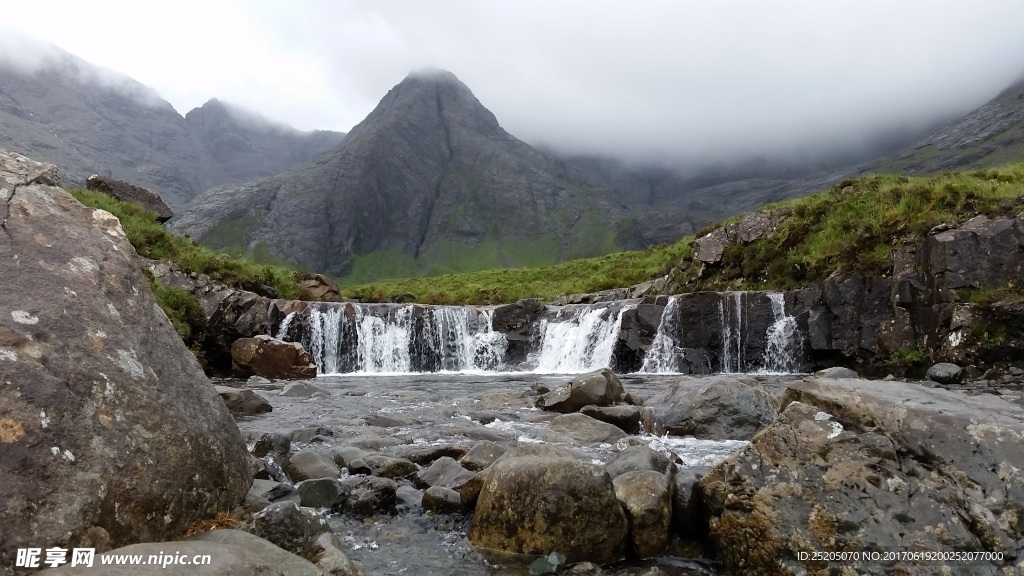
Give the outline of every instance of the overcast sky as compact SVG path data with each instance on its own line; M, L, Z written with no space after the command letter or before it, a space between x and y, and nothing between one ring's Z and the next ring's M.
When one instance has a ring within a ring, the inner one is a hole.
M122 72L154 88L182 114L215 96L302 129L348 130L368 114L384 94L410 71L430 66L455 72L511 133L528 142L564 150L681 162L740 155L801 154L858 145L891 128L920 125L977 107L1024 74L1024 0L875 0L535 1L306 1L176 0L171 2L53 1L6 2L0 24L53 43L93 63Z

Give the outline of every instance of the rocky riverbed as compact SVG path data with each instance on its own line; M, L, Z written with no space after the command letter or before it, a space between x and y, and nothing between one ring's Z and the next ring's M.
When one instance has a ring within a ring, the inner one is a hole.
M291 439L289 457L302 452L337 453L354 447L390 457L416 460L421 471L442 454L463 455L479 445L494 445L499 452L515 446L549 445L568 449L586 461L604 466L629 446L645 446L674 459L681 470L691 469L700 474L747 444L744 440L710 440L618 432L610 438L599 438L579 425L569 432L551 423L559 414L534 408L539 392L565 384L570 377L527 374L472 375L462 374L424 374L393 376L329 376L298 383L226 381L220 383L253 388L273 405L273 412L238 418L240 428L252 447L261 436L280 434ZM362 564L367 574L469 575L526 574L531 558L500 560L482 555L466 539L468 516L465 512L424 511L424 491L407 478L398 478L395 509L379 510L365 519L344 513L329 514L330 525L348 544L347 554ZM715 561L666 553L652 560L619 566L617 574L717 574ZM638 399L653 397L679 376L632 375L621 377L624 388ZM762 377L765 385L780 392L791 377ZM341 467L341 480L359 476Z

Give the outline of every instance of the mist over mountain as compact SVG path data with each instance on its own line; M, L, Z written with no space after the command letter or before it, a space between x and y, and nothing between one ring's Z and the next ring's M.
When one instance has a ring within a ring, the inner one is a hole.
M300 164L341 141L345 134L334 132L301 132L263 119L214 100L183 117L151 89L127 77L97 67L52 46L36 47L22 60L5 51L0 58L0 136L5 146L37 159L57 164L65 183L82 186L89 175L96 173L130 181L154 190L173 208L179 208L198 193L216 185L272 175Z
M299 168L265 180L213 189L197 197L172 225L216 248L268 255L314 270L367 279L397 275L475 270L495 267L548 264L571 258L617 251L616 227L623 211L612 201L612 189L591 180L571 165L534 149L502 129L494 115L451 72L435 71L411 74L387 93L373 112L352 130L341 145Z

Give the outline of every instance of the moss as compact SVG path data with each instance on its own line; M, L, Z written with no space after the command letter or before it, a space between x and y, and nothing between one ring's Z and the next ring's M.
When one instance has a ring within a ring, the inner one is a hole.
M149 270L143 270L147 280L157 302L182 340L206 369L206 364L203 351L203 347L208 333L208 324L205 312L201 304L195 296L187 290L174 286L167 286L157 281Z

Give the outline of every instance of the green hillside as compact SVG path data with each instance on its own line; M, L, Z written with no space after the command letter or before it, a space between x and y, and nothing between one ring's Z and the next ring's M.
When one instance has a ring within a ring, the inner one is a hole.
M726 250L722 261L698 275L697 266L691 266L693 235L671 245L571 261L549 267L488 270L481 272L379 282L348 288L344 295L369 302L399 297L427 303L479 304L511 302L524 297L551 298L559 295L625 287L671 273L673 292L728 289L776 289L796 287L822 279L837 269L854 270L867 274L884 275L891 269L892 241L910 236L920 238L939 223L959 224L976 215L1014 215L1024 209L1024 164L1018 163L1001 168L942 174L934 177L872 176L840 183L828 191L766 207L786 218L776 235ZM699 238L727 221L697 232Z

